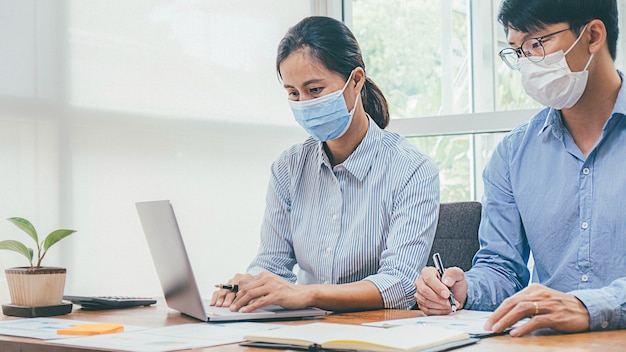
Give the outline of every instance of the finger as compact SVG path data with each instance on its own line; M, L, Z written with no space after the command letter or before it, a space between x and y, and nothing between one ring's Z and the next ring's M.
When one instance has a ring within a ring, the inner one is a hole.
M223 301L221 304L221 306L229 306L232 304L236 297L237 293L228 290L224 290L226 291L226 294L222 296Z
M445 270L443 275L441 279L442 283L448 287L449 288L453 287L455 283L465 280L464 271L461 269L457 267L450 267Z
M211 298L210 304L211 306L215 306L216 303L218 299L218 291L214 291Z
M494 323L490 330L497 332L501 332L518 322L518 321L527 317L531 317L534 313L536 309L534 302L524 301L520 302L513 307Z
M449 301L446 299L444 299L432 292L432 296L435 300L431 300L423 296L416 292L415 297L419 309L424 313L428 315L438 315L449 314L451 311L451 307Z
M520 325L520 326L516 327L509 332L510 336L517 337L522 336L527 334L538 329L549 327L553 325L552 319L550 313L545 315L537 315L533 317L526 323Z
M246 305L240 309L240 312L245 313L252 312L263 307L264 306L270 304L269 300L268 300L267 296L263 296L252 300Z
M422 273L418 281L420 281L420 287L416 288L424 297L432 301L436 301L438 296L443 299L447 299L449 295L449 288L441 282L438 271L433 267L427 267L422 270Z
M510 312L523 298L519 293L518 294L510 297L504 300L500 305L491 315L485 322L484 327L487 330L493 330L493 325L502 320L504 316Z
M239 291L231 302L229 306L228 306L230 310L234 312L238 311L250 301L250 297L243 291Z
M211 306L223 307L224 305L224 299L226 295L226 294L225 290L218 290L213 293L210 303Z
M255 287L255 283L251 282L238 291L230 305L230 311L239 311L244 307L250 304L255 300L267 294L267 287L263 286Z
M452 311L450 305L446 307L440 308L436 308L425 306L424 307L420 306L420 311L429 316L434 315L447 315L451 313L452 313Z

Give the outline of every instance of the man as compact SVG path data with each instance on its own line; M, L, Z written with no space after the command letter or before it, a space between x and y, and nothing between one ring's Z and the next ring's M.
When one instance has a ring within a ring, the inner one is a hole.
M520 336L540 328L550 328L565 332L626 328L626 115L626 85L621 84L625 76L614 67L618 29L616 0L504 0L501 4L498 20L503 24L511 48L505 49L499 54L508 66L520 71L525 91L534 99L547 106L527 123L511 131L497 147L483 173L485 189L482 220L479 233L481 248L474 257L473 268L464 274L460 268L448 268L441 279L433 267L424 268L420 277L415 283L417 291L415 297L420 309L429 315L450 313L449 292L453 292L458 307L475 310L495 310L484 327L500 333L525 317L529 322L511 330L511 336ZM535 262L531 286L527 264L531 251Z

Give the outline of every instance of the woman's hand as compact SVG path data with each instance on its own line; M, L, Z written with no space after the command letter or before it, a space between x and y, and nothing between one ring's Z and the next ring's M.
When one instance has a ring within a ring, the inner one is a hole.
M221 289L214 292L210 304L212 306L225 307L229 307L236 298L237 292L234 292L227 289ZM250 281L254 278L252 275L246 273L242 274L238 273L233 278L228 281L228 284L237 284L240 288L246 283Z
M298 309L310 306L312 301L310 288L305 285L299 285L293 284L278 276L269 272L265 271L250 279L243 282L239 281L239 288L236 297L230 306L231 311L251 312L264 306L272 304L278 305L288 309ZM226 306L226 299L223 306Z

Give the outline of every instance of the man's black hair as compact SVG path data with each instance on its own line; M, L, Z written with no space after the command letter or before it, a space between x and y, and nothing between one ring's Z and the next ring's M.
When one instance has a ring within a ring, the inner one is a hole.
M503 25L507 34L509 28L526 33L542 30L548 25L564 22L568 23L573 31L578 35L581 28L591 20L598 19L602 21L606 28L608 49L614 61L616 57L617 38L619 34L618 21L617 0L502 0L500 7L498 17L499 22Z

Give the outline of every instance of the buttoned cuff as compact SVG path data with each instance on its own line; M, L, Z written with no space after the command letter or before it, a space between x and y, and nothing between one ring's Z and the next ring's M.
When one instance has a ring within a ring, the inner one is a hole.
M610 294L611 293L603 290L577 290L568 293L573 295L577 298L584 304L588 311L589 317L589 330L603 330L616 329L620 327L621 316L622 312L619 304L615 303L617 299Z
M411 309L415 304L414 293L415 295L415 287L412 282L407 287L403 287L402 280L395 276L384 274L375 274L363 279L372 282L378 289L381 295L384 307L387 309Z

